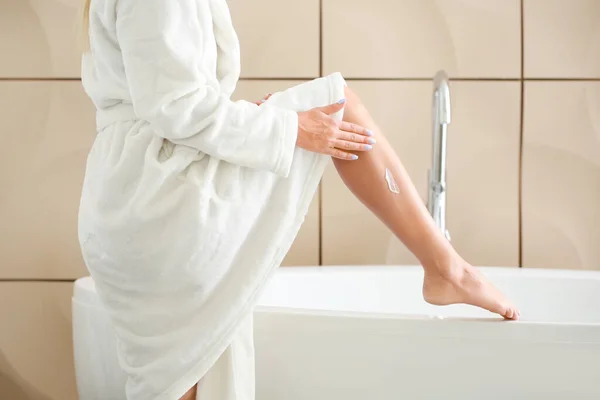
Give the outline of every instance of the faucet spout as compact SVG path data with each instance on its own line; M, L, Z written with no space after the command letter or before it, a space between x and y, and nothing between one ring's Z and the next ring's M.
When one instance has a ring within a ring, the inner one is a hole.
M437 72L434 77L434 118L436 118L439 124L450 124L451 120L451 107L450 96L449 79L445 71L442 70Z
M433 154L432 167L429 172L428 199L427 207L434 220L435 224L445 235L448 240L450 240L450 236L446 226L446 168L447 136L447 128L451 121L451 109L449 80L445 71L438 71L435 75L433 81L434 85L433 100Z

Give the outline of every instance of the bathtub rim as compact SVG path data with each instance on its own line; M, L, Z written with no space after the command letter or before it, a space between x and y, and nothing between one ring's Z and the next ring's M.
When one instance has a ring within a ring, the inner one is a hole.
M527 268L516 266L474 266L487 276L490 272L492 275L505 276L516 274L527 277L566 278L580 278L591 279L600 281L600 270L561 269L539 268ZM300 272L305 273L309 271L314 272L327 273L332 272L337 273L343 271L361 272L382 271L393 269L404 272L420 273L422 269L421 265L412 264L400 265L371 264L367 265L335 265L313 266L284 266L277 269L276 275L296 274Z
M404 273L422 273L422 267L417 265L355 265L301 266L287 266L278 268L273 275L271 279L275 279L281 275L293 275L311 273L317 273L321 274L335 272L333 273L348 272L358 273L380 271L395 269ZM600 271L555 269L530 268L491 266L477 266L477 268L487 276L491 271L495 275L505 276L516 274L527 277L538 277L590 279L600 281ZM95 282L91 276L85 276L77 279L73 282L74 285L72 299L84 304L95 305L99 304L98 295L95 286ZM264 307L259 300L257 307ZM407 316L414 316L414 314L407 314ZM426 318L431 316L424 315Z
M370 312L320 309L305 307L295 307L262 304L260 298L254 312L274 314L312 315L326 317L396 320L425 321L434 321L438 323L489 323L497 322L507 324L518 324L523 326L546 327L565 327L600 328L600 322L529 321L528 320L506 321L499 317L460 317L456 316L444 317L419 313ZM329 265L327 266L292 266L279 268L275 276L285 276L289 279L295 276L311 273L315 275L336 274L347 272L354 273L369 273L393 269L400 274L423 276L422 267L418 265ZM583 280L592 280L600 282L600 270L577 270L487 266L476 266L486 276L506 277L541 278Z
M294 307L282 307L258 304L255 308L255 312L274 315L281 314L286 314L302 316L331 317L339 318L356 319L393 320L422 321L429 321L437 323L481 323L490 324L495 323L540 326L562 326L567 327L576 326L594 328L600 328L600 322L569 322L514 320L505 320L500 317L456 317L452 316L448 317L433 316L425 314L389 313L336 310L329 310Z
M264 323L254 324L259 333L275 334L270 329L290 329L296 332L326 334L330 333L358 335L362 337L383 336L437 340L456 340L490 342L506 342L540 344L553 344L600 345L600 323L563 323L520 321L505 321L500 318L438 318L423 316L358 312L300 309L260 306L254 310L255 320L264 319L276 321L273 326Z

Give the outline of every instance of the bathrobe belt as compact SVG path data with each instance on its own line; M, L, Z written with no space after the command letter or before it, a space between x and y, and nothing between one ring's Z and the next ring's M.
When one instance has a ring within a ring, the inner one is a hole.
M121 103L104 109L98 109L96 115L96 127L98 133L107 127L117 122L130 121L134 121L139 119L136 115L132 104Z

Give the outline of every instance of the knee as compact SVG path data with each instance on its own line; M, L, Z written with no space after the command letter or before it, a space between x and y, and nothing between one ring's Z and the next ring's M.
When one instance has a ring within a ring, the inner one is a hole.
M347 106L356 105L362 104L361 103L359 96L348 86L346 86L345 89L345 95L347 103Z
M360 117L364 115L364 106L360 98L353 90L346 86L345 93L346 101L344 115L344 120L355 123L359 122Z

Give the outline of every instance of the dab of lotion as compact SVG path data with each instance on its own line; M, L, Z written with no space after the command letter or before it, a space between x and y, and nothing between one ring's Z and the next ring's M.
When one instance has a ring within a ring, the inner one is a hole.
M389 190L394 193L399 193L399 189L396 183L390 170L386 168L385 177L386 180L388 185Z

